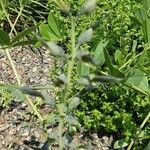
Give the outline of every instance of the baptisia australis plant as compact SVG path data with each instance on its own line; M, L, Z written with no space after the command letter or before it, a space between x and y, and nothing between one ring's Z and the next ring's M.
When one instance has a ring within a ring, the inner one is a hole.
M46 146L51 147L54 142L58 142L60 150L69 148L72 149L79 149L84 146L72 139L75 132L82 130L81 125L76 117L74 113L81 102L81 98L93 89L98 88L101 86L122 86L133 90L149 98L149 77L147 76L148 68L144 66L147 59L144 52L136 55L132 55L122 66L118 66L114 65L113 57L107 48L110 40L102 39L94 50L90 52L86 50L86 46L91 43L95 33L95 27L99 27L100 22L95 22L89 27L85 27L86 29L80 32L79 32L77 24L80 22L80 18L85 15L92 15L92 11L96 10L98 1L94 0L85 0L77 13L73 13L72 7L67 0L54 0L48 2L56 4L57 9L67 17L69 21L69 31L68 35L64 34L63 28L64 24L61 23L54 13L50 12L48 16L47 22L42 22L35 27L29 28L11 39L8 34L1 30L0 31L6 38L1 38L0 43L4 48L26 44L28 41L23 41L23 37L32 33L34 38L31 42L36 47L43 46L54 56L56 61L60 63L56 78L52 87L22 87L19 83L19 86L0 84L0 87L4 89L8 89L22 100L28 99L25 95L38 96L46 103L53 107L54 111L49 114L45 117L41 116L30 100L28 100L34 111L44 125L46 124L50 124L58 126L58 130L49 134L47 132L47 139ZM116 149L128 146L130 150L135 140L133 137L131 145L129 145L129 138L125 140L117 141L114 146ZM60 93L56 97L55 99L50 95L37 91L40 90L49 88L53 88L56 87ZM149 112L140 127L141 131L149 118ZM119 53L115 55L115 60L119 61L124 57ZM132 48L132 52L135 52L138 43L135 41ZM134 63L140 61L143 63L140 67ZM106 110L108 105L111 110L111 106L107 103L104 104ZM148 28L145 31L147 38L149 35ZM123 117L130 120L130 115ZM111 127L115 130L113 124L110 120ZM146 22L146 27L148 27L148 22ZM63 43L64 38L67 43ZM145 46L147 53L147 46ZM95 113L100 114L95 111Z

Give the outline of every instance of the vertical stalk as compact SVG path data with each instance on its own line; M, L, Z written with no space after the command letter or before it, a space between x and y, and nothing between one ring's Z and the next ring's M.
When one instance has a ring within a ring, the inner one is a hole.
M67 79L67 86L66 86L64 95L63 102L61 103L66 103L67 95L71 85L71 79L74 65L76 54L78 48L75 45L75 22L74 18L71 18L71 58L72 59L68 60L68 64ZM64 120L64 119L61 115L60 113L61 119L60 117L59 124L59 149L62 150L63 150L64 146L62 132L63 134Z
M63 123L63 119L62 116L59 120L59 128L58 126L59 134L59 150L63 150L64 149L63 138L62 134L63 132L63 127L64 127Z
M75 23L74 18L71 18L71 60L68 61L68 69L67 82L66 93L67 93L71 85L71 78L74 65L75 57L76 57L77 47L75 45Z
M5 51L7 55L7 56L12 68L16 78L18 86L22 85L21 84L21 81L20 80L15 66L11 57L8 49L5 50Z
M26 94L25 96L28 103L35 113L41 122L43 122L43 119L41 115L36 108L32 102L32 101Z

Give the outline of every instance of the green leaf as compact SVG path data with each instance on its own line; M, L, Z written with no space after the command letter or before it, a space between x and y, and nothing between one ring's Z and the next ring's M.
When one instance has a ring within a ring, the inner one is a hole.
M61 38L60 30L60 26L59 26L58 22L55 17L52 13L49 13L48 20L48 24L51 29L55 34L58 38Z
M126 84L131 85L129 86L134 86L140 90L144 92L148 92L149 90L148 79L145 74L144 72L143 72L139 69L135 69L131 70L127 75L126 78Z
M107 50L105 48L104 50L105 62L108 67L109 67L111 75L117 77L124 77L124 74L118 69L114 67L112 63L111 58Z
M53 131L49 134L48 135L48 139L50 140L51 139L57 141L58 141L59 137L59 130L55 130ZM48 143L50 143L49 140ZM47 149L47 148L46 147L46 149ZM48 149L49 149L49 148L48 147Z
M142 24L143 24L144 20L143 16L141 12L142 11L138 9L135 13L135 15L138 21Z
M79 46L87 42L90 42L93 36L93 29L91 28L87 29L86 31L82 31L79 36L77 40L78 42L78 44Z
M147 11L150 10L150 1L148 0L143 0L143 5L146 11L147 9Z
M58 36L53 32L55 31L52 31L48 24L41 24L39 27L40 33L45 40L52 41L59 40Z
M147 34L147 39L150 46L150 18L147 18L146 20L146 24Z
M121 139L122 140L117 140L114 144L114 149L118 149L123 148L129 145L128 144L128 143L124 141L126 140Z
M81 78L77 81L79 85L80 84L85 85L85 86L90 85L89 79L85 78Z
M58 45L54 42L49 42L51 41L47 42L46 43L46 44L51 53L55 56L64 57L65 55L63 48Z
M20 101L24 101L26 99L24 95L19 89L14 89L16 90L12 91L12 93L16 98L16 100L20 102Z
M59 116L53 113L49 114L46 118L46 123L48 124L52 124L52 125L59 121Z
M105 60L104 53L104 48L107 46L108 42L109 41L101 41L96 48L94 54L94 58L96 65L100 65L100 66L104 64Z
M110 69L111 70L114 68L112 62L111 63L111 58L107 50L105 48L104 53L105 60L107 65Z
M137 64L139 66L143 66L145 61L147 58L147 52L148 50L149 49L145 48L138 59Z
M55 105L55 101L52 95L46 93L46 91L43 91L42 93L43 97L43 101L44 103L49 105L53 107Z
M36 48L40 48L42 46L42 42L40 41L38 41L38 43L37 41L33 47Z
M0 31L0 45L9 45L10 43L10 37L9 36L5 31L1 30Z
M66 118L67 123L71 125L73 125L77 127L80 127L80 123L78 121L76 117L75 119L75 117L71 115L67 115Z
M64 117L67 111L67 108L64 104L60 103L62 104L58 104L57 106L59 114L60 115Z
M30 40L19 41L17 42L12 44L11 47L22 46L35 44L37 41L36 39L32 39Z
M13 38L12 37L11 44L17 43L15 42L19 43L17 42L22 39L33 32L33 31L37 30L36 29L39 25L38 23L38 25L31 27L30 27L27 29L23 31L17 35Z
M150 136L149 131L145 130L143 130L143 132L142 130L140 134L138 134L138 138L141 140L144 140L145 138L145 140L150 138Z
M80 103L80 99L77 97L75 97L71 99L68 106L69 109L72 110L76 109L77 107Z
M121 64L123 59L122 52L120 50L116 50L115 53L115 61L117 64Z
M31 89L33 88L25 87L18 87L18 88L23 94L27 94L32 96L39 97L43 99L44 99L42 94L36 90Z
M80 60L79 59L77 66L77 73L79 77L85 76L89 75L89 69L90 69L88 65Z

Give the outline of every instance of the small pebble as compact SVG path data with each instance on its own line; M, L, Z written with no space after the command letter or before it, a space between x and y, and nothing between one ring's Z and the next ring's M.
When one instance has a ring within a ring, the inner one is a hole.
M11 128L9 131L9 135L15 135L17 132L16 128Z
M1 142L4 138L4 136L2 135L0 135L0 140Z
M37 71L37 67L35 67L37 66L33 67L32 71L35 72Z
M25 130L25 131L26 132L22 133L22 137L28 137L30 134L30 132Z

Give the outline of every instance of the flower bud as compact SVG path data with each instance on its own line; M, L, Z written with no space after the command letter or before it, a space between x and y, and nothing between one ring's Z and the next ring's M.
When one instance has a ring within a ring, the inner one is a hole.
M94 29L90 28L88 29L85 31L84 31L79 35L78 40L78 44L79 46L83 44L83 43L90 42L93 36L93 30Z
M80 11L80 15L81 15L85 13L89 13L95 9L96 5L96 0L86 0L86 1L82 6Z

